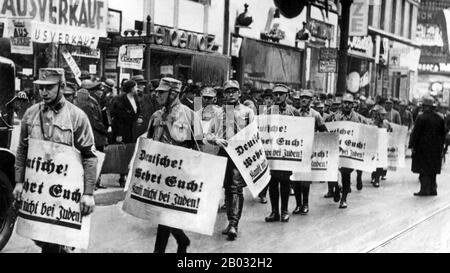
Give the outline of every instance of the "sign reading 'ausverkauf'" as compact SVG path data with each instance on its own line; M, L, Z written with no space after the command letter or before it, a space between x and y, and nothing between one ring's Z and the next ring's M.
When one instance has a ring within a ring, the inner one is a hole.
M31 38L33 42L44 43L53 43L79 45L96 48L100 37L106 37L107 33L108 11L108 0L79 0L75 1L63 0L44 1L38 0L24 0L20 1L6 0L0 0L0 17L6 17L10 18L17 17L24 17L29 18L33 21L32 26Z

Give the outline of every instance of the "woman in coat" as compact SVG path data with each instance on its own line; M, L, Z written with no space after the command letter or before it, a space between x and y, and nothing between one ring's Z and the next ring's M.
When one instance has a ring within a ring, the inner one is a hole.
M111 110L113 138L116 143L122 143L126 144L131 143L136 143L138 135L137 134L137 126L142 123L141 110L136 96L137 92L137 82L130 80L124 83L122 87L123 94L120 95L115 101ZM121 174L119 181L120 186L125 186L125 174Z
M420 174L419 178L421 187L419 192L413 194L417 196L422 196L437 195L436 175L441 173L441 158L443 150L445 137L445 126L443 118L434 111L434 99L430 96L425 96L422 103L423 109L423 113L417 116L414 128L411 135L409 146L412 150L412 172Z

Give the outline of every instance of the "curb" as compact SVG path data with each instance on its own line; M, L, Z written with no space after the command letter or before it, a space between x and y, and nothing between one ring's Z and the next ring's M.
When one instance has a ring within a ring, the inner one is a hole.
M123 188L109 188L105 189L100 189L94 192L95 205L99 206L107 206L114 205L124 200L125 196L125 193Z

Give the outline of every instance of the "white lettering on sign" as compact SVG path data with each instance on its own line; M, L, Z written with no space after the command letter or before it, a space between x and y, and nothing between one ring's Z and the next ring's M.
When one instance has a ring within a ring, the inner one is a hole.
M351 4L350 13L350 24L349 35L352 36L367 36L368 26L368 15L367 17L369 7L368 2L369 1L363 0L354 0L352 6Z
M422 71L435 72L450 72L450 63L441 63L437 64L419 64L418 69L418 70Z
M371 36L361 37L356 37L354 36L349 38L349 43L348 41L349 49L349 53L360 55L362 55L369 58L373 58L374 56L373 54L374 44Z

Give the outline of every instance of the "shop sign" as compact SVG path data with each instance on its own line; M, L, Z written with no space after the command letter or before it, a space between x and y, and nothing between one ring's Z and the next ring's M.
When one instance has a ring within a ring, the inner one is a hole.
M74 47L71 51L72 56L82 57L85 58L100 59L101 54L100 49L95 49L84 47Z
M450 64L448 63L436 63L434 64L419 64L418 70L420 71L431 72L437 72L435 73L443 72L450 73Z
M215 35L206 35L187 31L181 30L175 30L171 28L162 26L155 26L155 30L153 34L154 40L153 42L158 45L162 45L175 47L193 50L198 51L213 51L213 48L215 40Z
M231 50L231 56L235 57L239 57L239 55L243 40L241 37L232 37Z
M369 1L365 0L353 0L350 9L350 23L349 36L367 36L368 30L368 23L369 5Z
M117 68L117 60L115 59L109 59L109 58L105 60L105 70L116 70Z
M417 71L420 59L421 51L419 48L415 48L398 42L393 42L392 47L389 53L389 64L390 68L401 67L409 68L408 69L413 71Z
M323 47L321 48L320 49L320 59L323 60L337 59L338 57L338 52L337 48L327 48Z
M113 33L119 33L121 32L122 18L122 11L110 9L108 9L108 20L107 31Z
M9 35L11 47L11 53L18 54L29 55L33 55L33 46L30 35L31 29L31 20L27 19L10 19L9 22Z
M0 16L5 17L12 18L17 16L30 18L33 22L31 36L33 42L44 43L53 43L77 45L81 45L96 48L98 44L99 37L106 37L106 33L108 17L108 0L79 0L75 1L63 0L44 1L36 0L24 0L20 1L8 0L0 0Z
M117 65L118 67L138 70L142 70L144 58L143 57L143 53L145 46L143 45L131 46L133 45L122 45L119 50L118 64ZM131 52L129 52L128 48L129 47ZM136 52L141 50L141 53Z
M62 48L62 54L68 65L71 69L73 73L78 84L81 85L81 82L79 78L81 75L81 71L77 64L70 53L68 52L66 48Z
M337 63L335 59L333 60L320 60L319 63L319 73L336 73L337 71Z
M174 73L173 74L174 70L173 72L174 68L173 65L164 65L160 67L160 74L169 75L173 75Z
M312 19L310 19L308 23L308 27L307 27L312 37L321 38L319 39L328 40L332 40L333 38L333 34L334 30L333 25L317 20L313 19Z
M371 36L360 37L354 36L349 38L349 53L369 58L373 58L374 56L374 44Z
M442 47L444 46L443 39L443 34L441 29L439 25L435 24L418 24L417 27L416 37L416 41L421 45L424 46L433 46Z

